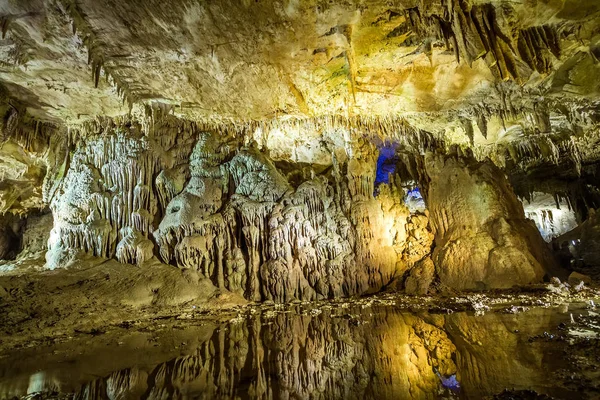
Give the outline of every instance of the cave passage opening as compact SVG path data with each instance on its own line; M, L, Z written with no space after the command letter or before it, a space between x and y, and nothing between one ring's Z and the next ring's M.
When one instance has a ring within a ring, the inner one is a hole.
M379 146L378 145L379 155L377 161L375 185L375 195L378 195L378 187L383 183L389 183L391 174L392 176L396 171L397 164L399 160L396 154L398 143L392 142L386 142Z

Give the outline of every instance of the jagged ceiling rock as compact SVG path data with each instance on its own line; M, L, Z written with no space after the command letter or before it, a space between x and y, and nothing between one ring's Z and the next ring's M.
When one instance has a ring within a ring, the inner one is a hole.
M283 115L312 116L328 114L369 114L384 115L411 112L437 112L470 106L482 101L500 104L504 101L496 83L506 81L527 102L540 96L587 98L597 96L600 85L598 59L600 52L599 3L582 0L509 2L504 0L476 1L453 0L345 1L240 1L200 2L195 1L29 0L0 3L3 33L0 49L0 80L12 96L28 104L31 113L39 118L81 121L95 115L114 115L126 112L121 96L131 102L161 101L175 105L178 113L194 119L227 118L242 119L271 118Z
M126 113L127 109L114 93L114 87L103 81L99 83L99 88L95 89L87 59L88 54L81 37L73 34L72 21L65 8L56 1L28 0L26 1L1 1L0 8L3 31L0 49L0 77L1 83L11 96L26 105L28 113L37 119L57 122L74 119L79 120L100 115L114 115Z

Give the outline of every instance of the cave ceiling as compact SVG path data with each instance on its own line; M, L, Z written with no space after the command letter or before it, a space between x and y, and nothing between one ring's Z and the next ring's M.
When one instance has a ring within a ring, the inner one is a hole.
M413 0L391 1L234 0L218 1L178 0L165 1L103 0L1 0L0 5L2 36L0 43L0 80L4 97L21 106L35 119L60 124L74 124L99 116L125 115L133 104L168 103L176 115L195 120L260 120L287 117L410 115L414 123L433 129L447 122L438 115L457 115L474 107L508 107L534 107L538 101L595 105L600 91L600 2L593 0L537 0L511 1Z

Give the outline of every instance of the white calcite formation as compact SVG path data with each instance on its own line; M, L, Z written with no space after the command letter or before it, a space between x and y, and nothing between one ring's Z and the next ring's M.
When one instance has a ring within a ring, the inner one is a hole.
M54 182L55 190L47 196L54 216L54 227L50 233L47 267L52 268L64 266L81 252L98 257L116 258L121 262L141 264L153 256L153 242L147 238L152 234L155 218L168 199L168 190L155 184L155 177L158 172L176 167L182 156L186 157L193 144L193 129L189 129L177 137L176 132L181 126L170 127L167 119L160 128L143 131L141 127L129 122L118 126L107 120L99 120L85 129L89 137L79 139L69 159L68 169L62 178L58 177Z
M600 213L592 210L586 220L574 229L558 237L553 240L553 247L560 251L561 257L565 257L571 262L572 266L584 272L593 274L596 279L598 278L598 269L600 266Z
M51 200L54 221L47 257L47 268L63 267L84 254L141 265L156 255L164 262L180 268L198 271L217 287L241 294L252 301L271 300L279 302L337 297L379 291L395 279L402 281L404 274L431 251L432 239L426 214L411 211L403 204L404 190L393 182L378 188L378 196L374 197L377 150L367 139L354 139L332 153L329 167L318 172L307 166L287 167L285 172L276 167L266 148L259 149L257 143L240 135L209 133L175 119L165 118L161 123L143 127L129 121L98 120L78 134L68 167ZM433 279L429 276L423 292Z

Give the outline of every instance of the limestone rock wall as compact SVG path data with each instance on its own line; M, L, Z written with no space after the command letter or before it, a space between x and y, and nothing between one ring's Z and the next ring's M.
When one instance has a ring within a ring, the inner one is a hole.
M26 113L24 109L8 103L0 87L0 115L4 116L0 124L0 214L10 213L16 215L23 215L33 209L40 209L44 207L43 201L42 184L47 171L47 164L45 159L48 153L50 137L58 135L58 130L51 125L33 121Z
M20 235L23 225L23 221L19 218L11 214L0 216L0 260L7 260L14 259L19 252L22 246Z
M411 293L427 294L433 286L467 289L501 288L541 281L547 271L554 271L555 264L533 222L526 219L522 206L501 170L489 160L478 162L470 152L451 147L427 132L404 130L397 143L398 168L387 184L375 187L378 152L375 139L353 132L336 145L326 140L316 145L320 165L272 158L267 139L257 144L254 130L212 129L167 116L158 108L141 123L125 118L121 120L99 119L72 135L64 158L56 150L58 170L46 180L45 188L54 217L47 256L48 268L65 267L74 259L87 255L142 265L153 257L178 268L195 270L221 289L237 293L250 300L283 302L349 296L379 291L393 282L393 286ZM406 207L407 192L418 186L422 190L426 207Z
M338 160L334 154L330 172L310 177L294 187L272 161L252 143L232 152L231 144L220 145L210 134L203 134L190 157L190 178L182 192L173 198L167 207L165 216L154 233L163 261L180 267L200 270L219 287L243 294L250 300L272 300L279 302L346 296L379 290L405 271L429 251L427 247L409 254L409 227L412 216L401 200L402 196L388 188L376 198L373 194L377 151L367 141L361 140L352 143L345 160Z
M525 218L523 207L513 192L504 174L489 161L479 163L468 153L443 154L430 152L424 158L424 169L427 179L424 192L430 215L430 222L435 235L436 246L432 256L441 283L451 288L464 289L477 289L510 287L514 285L541 281L547 271L556 265L533 222Z
M77 137L64 177L53 182L57 187L51 203L54 218L46 264L50 268L67 266L70 261L85 255L117 259L122 262L142 264L154 256L176 267L198 271L216 286L242 295L253 301L270 300L282 302L347 296L377 291L402 275L430 252L432 240L426 215L411 213L403 202L404 190L393 183L379 187L378 196L374 197L377 150L367 139L354 139L332 153L329 167L321 167L318 174L312 167L291 164L284 170L277 168L268 151L249 138L224 132L209 132L168 119L151 127L123 121L98 120Z

